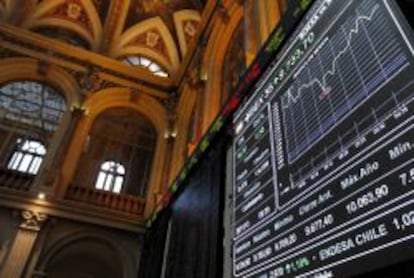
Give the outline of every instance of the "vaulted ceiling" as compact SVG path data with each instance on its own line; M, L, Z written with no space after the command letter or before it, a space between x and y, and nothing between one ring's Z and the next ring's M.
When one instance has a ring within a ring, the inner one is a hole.
M143 67L162 76L172 75L178 71L181 62L192 40L197 34L201 20L201 16L206 0L0 0L0 17L3 22L26 29L51 38L60 40L75 46L87 49L105 56L122 61L128 64Z

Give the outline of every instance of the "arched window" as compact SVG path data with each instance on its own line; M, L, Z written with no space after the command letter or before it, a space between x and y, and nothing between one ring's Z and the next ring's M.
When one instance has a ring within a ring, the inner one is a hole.
M9 161L8 165L8 169L14 170L25 173L36 175L38 172L44 157L46 153L46 148L41 142L33 140L25 140L20 137L17 141L16 147Z
M149 59L141 56L128 56L123 58L122 62L131 66L140 67L144 68L148 70L155 75L162 77L166 77L170 76L168 74L160 65Z
M97 116L89 132L85 146L76 169L76 175L73 180L73 184L80 186L143 197L145 197L152 173L153 158L154 158L158 136L157 132L152 123L147 117L129 108L118 107L107 109Z
M53 88L44 84L34 81L15 81L6 84L0 88L0 119L33 127L49 132L55 131L63 114L66 109L66 102L62 95Z
M117 162L113 161L106 161L101 164L100 170L96 179L95 188L99 190L110 191L114 193L119 193L121 192L125 177L125 167L121 164Z
M66 110L66 101L62 94L52 87L36 81L26 80L12 81L0 86L0 167L4 167L8 169L35 175L39 170L47 151L48 146L53 137L54 132L56 131Z

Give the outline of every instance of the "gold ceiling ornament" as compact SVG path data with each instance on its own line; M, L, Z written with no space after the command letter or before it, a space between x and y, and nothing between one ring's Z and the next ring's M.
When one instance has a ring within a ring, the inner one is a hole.
M152 48L156 47L159 41L160 37L160 35L159 34L155 32L150 31L146 33L146 44L147 46Z
M184 29L185 33L191 37L194 37L196 35L197 29L194 23L195 22L189 21L187 21L184 26Z
M82 6L74 2L72 2L68 4L66 12L67 16L72 19L75 20L79 19L80 15L81 17L82 10Z

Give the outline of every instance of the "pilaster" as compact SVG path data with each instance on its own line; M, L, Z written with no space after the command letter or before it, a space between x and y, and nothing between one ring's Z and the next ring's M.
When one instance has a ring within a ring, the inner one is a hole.
M31 251L35 243L42 224L47 220L47 215L33 211L22 211L21 216L23 220L19 227L18 231L14 240L11 247L10 252L4 264L4 267L1 272L0 276L6 278L20 278L31 253Z

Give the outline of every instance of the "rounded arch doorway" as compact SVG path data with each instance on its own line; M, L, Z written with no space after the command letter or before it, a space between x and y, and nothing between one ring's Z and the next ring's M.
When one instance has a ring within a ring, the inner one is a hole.
M97 238L85 238L74 242L72 242L53 252L45 264L44 271L48 278L103 278L124 277L123 265L119 253L109 243Z

